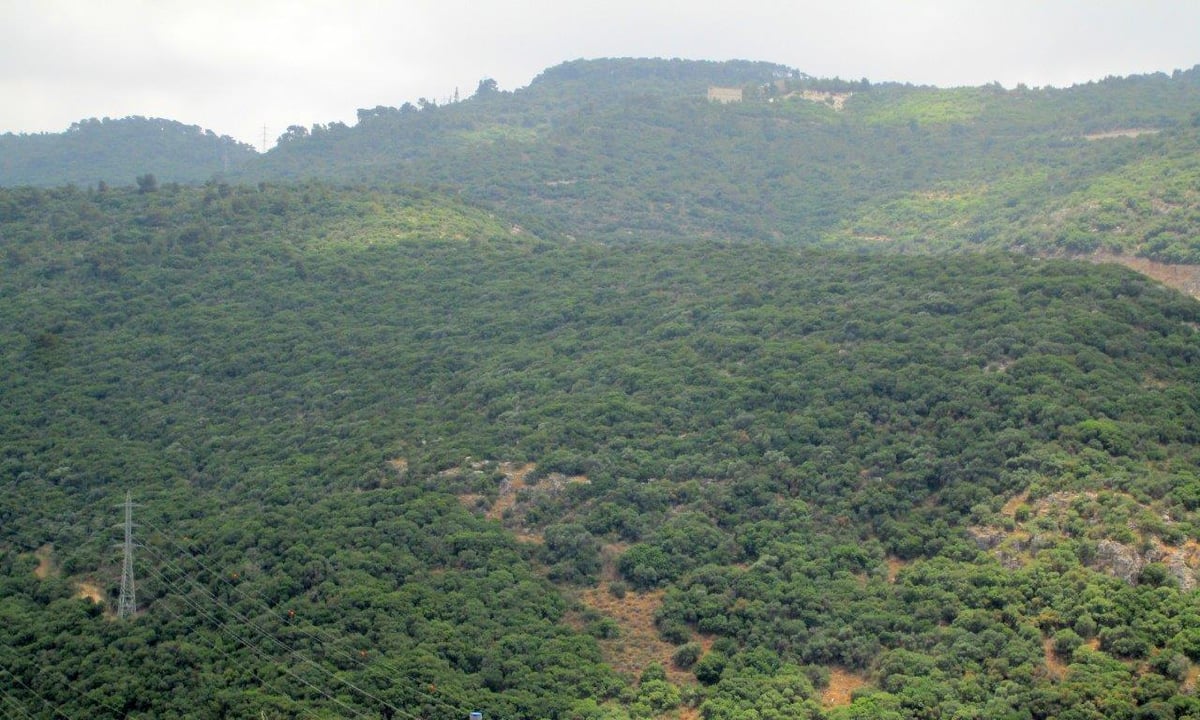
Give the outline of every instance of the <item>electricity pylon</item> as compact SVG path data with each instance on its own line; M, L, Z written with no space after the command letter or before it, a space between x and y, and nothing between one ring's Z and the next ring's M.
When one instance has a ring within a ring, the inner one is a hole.
M117 614L119 619L125 619L133 616L136 610L135 584L133 569L132 503L130 493L127 491L124 507L125 511L123 555L123 566L120 591Z

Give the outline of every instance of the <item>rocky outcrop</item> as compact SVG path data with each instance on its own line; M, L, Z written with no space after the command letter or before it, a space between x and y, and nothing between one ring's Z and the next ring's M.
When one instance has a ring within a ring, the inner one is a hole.
M1182 553L1170 555L1166 563L1168 571L1172 577L1174 577L1183 591L1190 591L1196 588L1197 584L1197 576L1195 571L1189 566Z
M1137 583L1147 565L1160 562L1166 569L1168 574L1182 590L1189 591L1197 587L1197 574L1195 569L1198 559L1196 549L1190 546L1179 547L1159 546L1150 548L1144 552L1139 553L1134 547L1111 540L1101 540L1097 545L1096 559L1093 564L1096 569L1109 573L1131 584Z
M967 528L968 533L980 550L990 550L995 548L1007 537L1008 533L1001 529L990 527L975 526Z
M1097 569L1111 574L1128 583L1132 584L1136 582L1142 570L1147 563L1146 559L1130 546L1114 541L1105 539L1097 543L1096 558L1094 564Z
M1148 564L1160 563L1181 589L1187 592L1200 586L1197 570L1200 566L1200 544L1189 542L1180 547L1168 546L1160 543L1141 551L1135 546L1104 538L1097 543L1094 557L1089 564L1091 568L1114 576L1132 585L1140 581ZM1010 532L997 527L975 526L966 530L977 547L994 555L1005 569L1015 569L1027 564L1038 551L1053 546L1063 539L1052 534L1042 533L1031 535L1021 532Z

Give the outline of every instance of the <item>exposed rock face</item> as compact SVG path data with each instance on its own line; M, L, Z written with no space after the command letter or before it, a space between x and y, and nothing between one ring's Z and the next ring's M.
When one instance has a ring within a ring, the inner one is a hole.
M1131 584L1135 583L1147 561L1132 548L1123 544L1110 540L1105 539L1098 542L1095 564L1098 569L1109 573Z
M976 526L966 529L980 550L990 550L996 547L1003 540L1007 537L1007 533L1003 530L997 528Z
M1161 563L1183 592L1190 591L1200 586L1197 568L1200 568L1200 544L1190 542L1180 547L1160 545L1141 552L1133 546L1104 538L1097 543L1095 557L1089 564L1093 569L1110 574L1132 585L1139 581L1146 566L1152 563ZM1029 536L1019 533L1013 533L996 527L976 526L966 530L978 548L995 556L1006 569L1017 569L1027 564L1038 551L1055 545L1060 540L1050 534L1036 534Z
M995 524L967 527L966 532L977 547L997 558L1003 567L1010 569L1020 568L1032 561L1041 550L1054 547L1072 536L1066 520L1073 512L1092 523L1097 523L1110 505L1120 505L1130 512L1151 510L1148 506L1125 494L1109 491L1067 492L1063 491L1031 499L1028 492L1010 498L1001 509L1002 522L999 518ZM1195 538L1185 539L1176 529L1169 533L1122 534L1128 539L1130 535L1138 539L1126 543L1107 538L1097 540L1094 550L1084 562L1091 569L1109 574L1131 585L1141 582L1157 582L1170 578L1184 592L1200 588L1200 541ZM1168 514L1159 511L1158 515L1168 528L1178 528L1178 522ZM1136 530L1136 526L1131 520L1127 529Z
M1182 590L1189 591L1197 587L1197 575L1192 566L1195 562L1189 564L1189 548L1151 548L1144 553L1139 554L1133 547L1109 540L1101 540L1097 545L1097 553L1095 563L1097 569L1108 572L1130 584L1136 583L1147 564L1154 563L1162 563L1167 569L1168 574L1173 578Z
M1170 556L1167 562L1167 568L1172 577L1174 577L1182 590L1186 592L1194 589L1197 585L1196 573L1190 568L1181 554L1175 554Z

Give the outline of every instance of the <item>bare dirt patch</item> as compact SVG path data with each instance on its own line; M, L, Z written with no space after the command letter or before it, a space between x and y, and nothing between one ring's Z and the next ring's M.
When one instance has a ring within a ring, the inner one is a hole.
M47 544L35 549L34 554L38 561L38 565L34 570L35 576L39 579L44 579L61 576L61 572L53 557L53 544ZM85 599L97 604L102 604L105 600L105 595L100 586L93 582L85 580L74 581L75 591L74 596L79 599Z
M1185 677L1180 687L1180 692L1184 694L1191 694L1195 692L1197 685L1197 680L1200 679L1200 666L1193 666L1189 668Z
M905 561L895 556L887 556L887 582L894 584L901 570L909 564Z
M850 705L853 692L867 684L866 679L861 675L840 667L832 667L830 671L829 685L821 692L821 701L824 707L837 707Z
M517 465L505 462L500 464L500 470L505 474L505 481L501 484L499 498L485 514L489 519L498 520L502 519L506 511L515 505L518 491L527 487L526 478L537 467L532 463Z
M1143 135L1151 135L1160 133L1162 131L1157 128L1125 128L1108 131L1085 134L1084 139L1091 141L1119 138L1134 138Z
M37 548L33 553L39 564L34 571L35 576L39 579L44 579L58 575L58 569L54 562L52 557L53 547L50 543Z

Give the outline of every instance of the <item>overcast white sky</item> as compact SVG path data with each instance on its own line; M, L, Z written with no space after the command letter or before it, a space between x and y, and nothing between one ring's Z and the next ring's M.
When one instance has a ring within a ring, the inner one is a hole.
M422 97L440 102L458 92L467 97L483 77L494 77L504 91L526 86L541 70L571 59L605 57L665 57L766 60L816 76L954 86L990 83L1064 86L1109 76L1186 69L1200 63L1200 0L690 0L681 3L662 0L193 0L0 0L0 132L59 132L81 118L138 115L175 119L261 146L265 125L269 144L290 125L355 121L357 108L413 102Z

